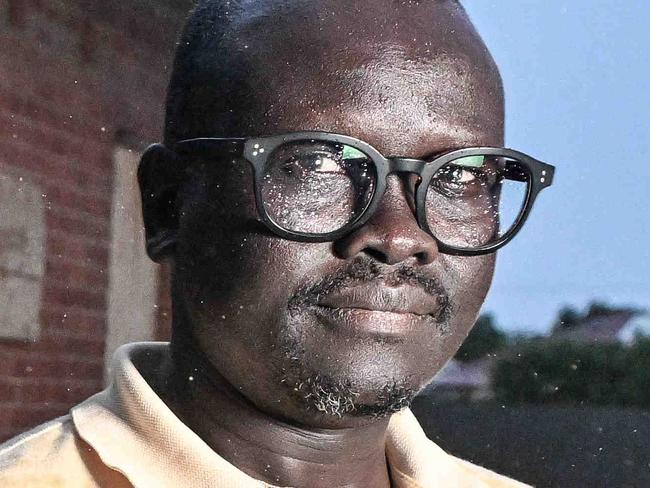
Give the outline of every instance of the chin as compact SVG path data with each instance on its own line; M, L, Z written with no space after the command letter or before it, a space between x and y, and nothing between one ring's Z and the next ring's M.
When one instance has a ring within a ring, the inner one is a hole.
M291 385L293 395L309 412L335 419L341 419L347 417L372 419L385 417L409 407L419 388L415 388L406 381L393 380L380 386L376 385L356 386L348 379L335 379L319 374L314 374Z
M357 424L387 417L410 406L413 399L435 373L432 365L416 374L409 358L403 359L399 345L387 345L369 344L359 341L349 351L343 350L333 351L324 344L316 354L311 347L301 348L293 347L285 350L281 382L296 411L302 412L302 422L317 425L324 428Z
M274 358L280 361L281 383L295 411L304 413L303 423L314 423L321 427L339 426L387 417L409 406L416 395L431 379L448 359L445 353L450 335L445 333L442 328L431 325L422 325L397 340L368 335L346 334L346 330L324 326L322 321L310 314L296 314L280 330L278 351L282 351L282 358Z

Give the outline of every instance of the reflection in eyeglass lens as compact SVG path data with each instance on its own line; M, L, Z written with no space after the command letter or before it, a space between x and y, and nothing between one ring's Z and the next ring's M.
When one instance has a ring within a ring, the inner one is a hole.
M516 224L525 205L530 179L523 165L514 159L490 156L470 156L457 159L439 169L431 180L426 199L426 208L427 222L431 231L439 241L447 245L462 248L475 248L493 243L509 232Z
M299 141L282 145L270 155L265 170L262 188L262 193L266 210L272 220L285 229L296 232L314 234L324 234L338 230L355 220L365 209L370 201L375 187L376 173L371 158L353 147L341 144L310 141Z

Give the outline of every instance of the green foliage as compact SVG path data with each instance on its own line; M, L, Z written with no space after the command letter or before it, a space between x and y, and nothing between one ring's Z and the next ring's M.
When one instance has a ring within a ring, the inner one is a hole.
M497 362L493 374L493 383L497 400L506 403L587 403L601 405L612 405L650 407L650 340L642 339L629 348L621 344L578 344L570 342L560 342L538 341L515 348L514 354Z
M557 319L553 328L555 330L565 329L569 329L574 327L579 324L582 319L582 317L578 311L571 307L565 307L560 310Z
M462 361L470 361L479 359L502 348L507 343L507 337L495 324L493 315L489 314L483 314L477 320L465 341L455 355L455 359Z

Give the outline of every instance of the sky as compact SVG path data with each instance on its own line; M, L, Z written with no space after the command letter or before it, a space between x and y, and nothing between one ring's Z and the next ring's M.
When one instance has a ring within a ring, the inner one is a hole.
M503 329L516 333L540 333L548 330L561 306L569 305L581 308L595 300L650 309L650 31L650 1L640 0L464 0L464 5L500 67L506 92L506 145L556 166L554 185L540 194L530 217L520 234L499 253L496 276L484 310L492 312Z

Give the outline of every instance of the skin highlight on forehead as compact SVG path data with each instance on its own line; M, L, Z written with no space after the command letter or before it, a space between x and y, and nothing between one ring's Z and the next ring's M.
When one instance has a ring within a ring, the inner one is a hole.
M330 0L318 2L290 1L232 3L223 36L211 53L204 54L202 85L193 90L191 107L199 106L199 96L206 110L184 125L187 137L216 134L238 136L269 134L298 130L315 129L346 133L360 137L376 134L367 141L390 154L407 154L405 150L434 151L472 144L502 130L503 97L500 79L493 61L463 10L454 2L401 2L378 0L349 4ZM401 144L381 145L389 141L389 130ZM367 134L351 133L360 125L368 127ZM450 147L430 147L434 138ZM209 65L211 55L223 62ZM425 141L414 134L428 134Z
M358 87L355 99L351 100L345 113L351 127L366 126L369 133L380 134L382 139L391 140L389 133L402 135L402 140L409 143L392 148L391 154L400 154L424 157L428 154L410 154L413 146L432 144L431 140L447 141L450 146L475 144L480 140L485 140L488 136L484 128L489 122L486 118L484 108L465 94L475 92L478 81L476 74L470 71L471 65L463 59L452 58L444 54L439 55L433 60L411 60L404 57L402 50L395 48L393 53L378 58L376 62L341 74L343 83ZM426 141L411 140L412 134L426 134Z

